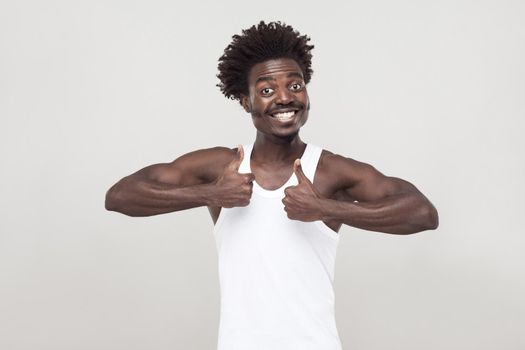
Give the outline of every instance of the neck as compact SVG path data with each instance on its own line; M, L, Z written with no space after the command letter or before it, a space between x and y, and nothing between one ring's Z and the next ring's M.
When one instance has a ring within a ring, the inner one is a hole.
M253 159L259 163L278 163L283 162L288 163L298 158L300 158L306 145L300 138L298 133L290 136L281 138L264 134L258 132L254 143L253 152Z

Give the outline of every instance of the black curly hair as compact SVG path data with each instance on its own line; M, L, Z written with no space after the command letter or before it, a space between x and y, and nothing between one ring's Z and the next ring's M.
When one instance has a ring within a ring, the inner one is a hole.
M308 45L309 37L298 32L288 25L279 21L266 23L260 20L260 23L242 31L242 35L233 35L233 40L225 49L223 54L219 59L217 78L221 81L217 85L226 97L241 102L241 95L248 95L248 75L251 68L256 64L270 59L285 58L294 59L302 70L306 85L310 81L312 73L311 62L313 45Z

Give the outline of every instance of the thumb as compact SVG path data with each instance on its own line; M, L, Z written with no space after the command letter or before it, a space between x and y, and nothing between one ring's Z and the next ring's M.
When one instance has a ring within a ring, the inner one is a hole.
M241 144L239 144L238 147L236 157L231 161L230 165L230 169L238 171L239 168L241 163L242 163L244 156L244 150Z
M298 180L298 183L306 182L310 182L309 180L304 173L301 166L300 159L296 159L294 162L294 172Z

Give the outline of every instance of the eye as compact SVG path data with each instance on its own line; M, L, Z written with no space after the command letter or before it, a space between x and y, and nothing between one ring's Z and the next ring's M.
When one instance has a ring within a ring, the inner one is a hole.
M293 83L290 87L292 91L298 91L302 89L302 84L300 83Z
M270 95L274 90L271 88L267 87L262 89L261 88L261 93L264 95Z

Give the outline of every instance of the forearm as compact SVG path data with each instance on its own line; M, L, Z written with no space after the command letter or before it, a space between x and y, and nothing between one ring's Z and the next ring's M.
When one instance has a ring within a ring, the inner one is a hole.
M116 211L129 216L149 216L173 212L196 207L208 205L213 189L213 183L201 184L183 187L177 185L167 184L146 179L128 179L124 178L116 184L107 192L105 205L107 210Z
M348 202L329 199L322 199L320 204L322 220L338 220L350 226L368 230L394 234L409 234L419 232L425 230L438 228L438 217L436 209L424 196L412 193L402 193L404 194L393 195L380 200L367 202Z

